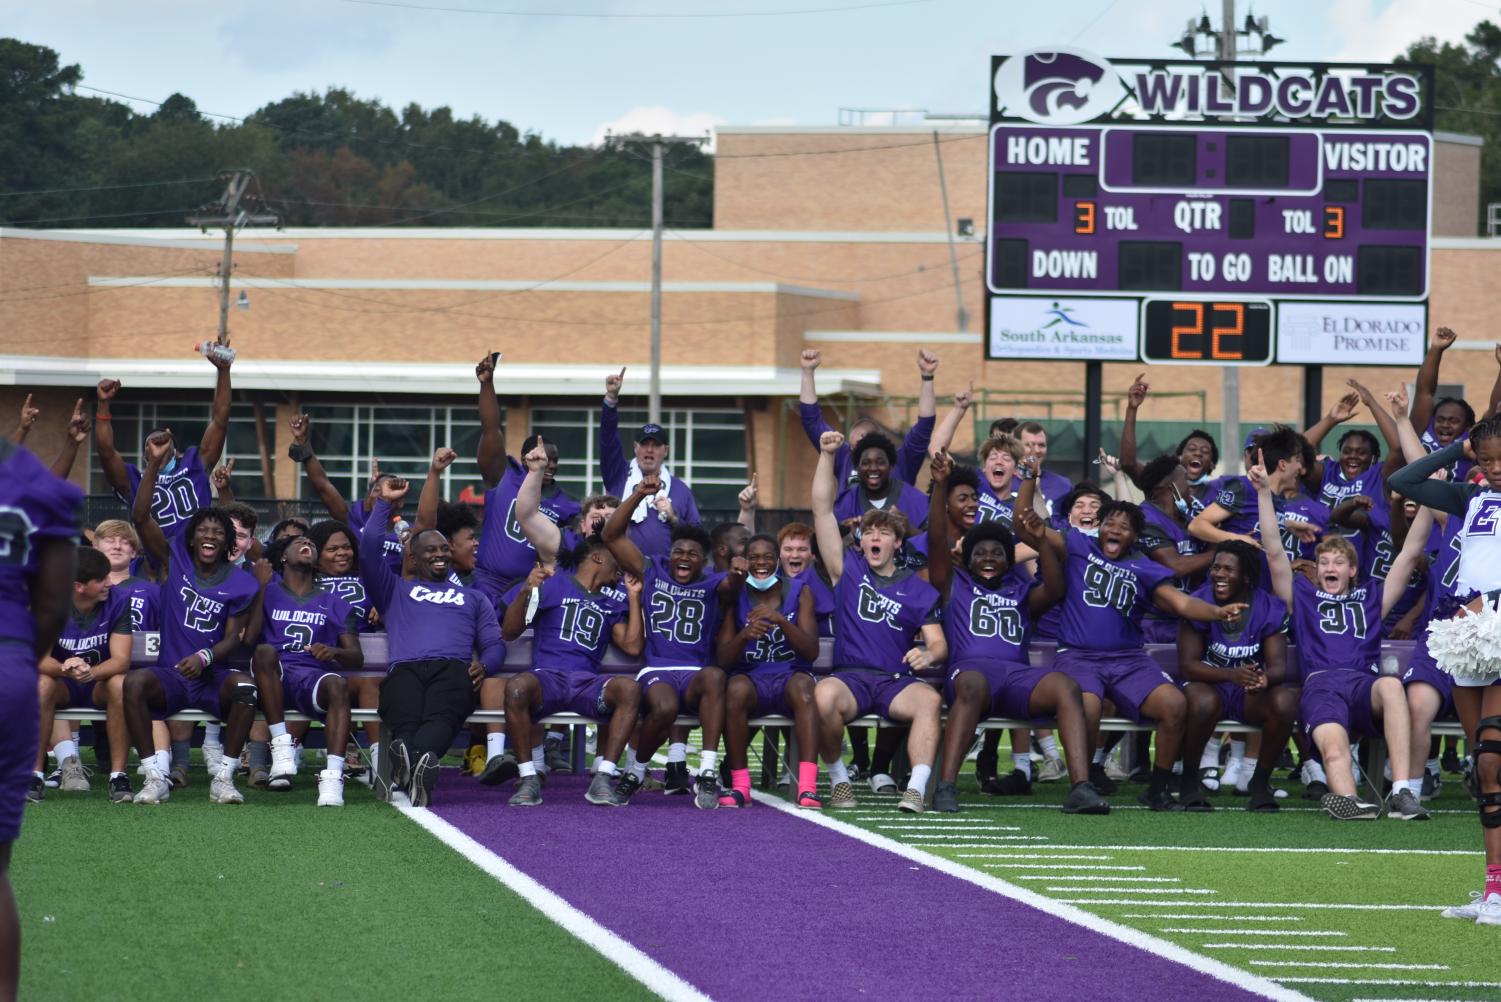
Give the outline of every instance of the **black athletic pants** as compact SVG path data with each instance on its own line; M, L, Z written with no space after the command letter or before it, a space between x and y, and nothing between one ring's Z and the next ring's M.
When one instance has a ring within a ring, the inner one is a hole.
M413 762L427 751L441 758L449 750L465 719L475 706L475 698L467 664L458 660L425 660L400 663L392 667L380 687L379 714L383 725L382 742L398 738L405 739Z

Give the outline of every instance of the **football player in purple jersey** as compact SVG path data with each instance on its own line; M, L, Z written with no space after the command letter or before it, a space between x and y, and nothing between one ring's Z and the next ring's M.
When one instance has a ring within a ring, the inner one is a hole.
M1190 518L1196 515L1213 500L1213 472L1219 461L1219 451L1215 439L1206 431L1194 429L1180 441L1173 453L1184 467L1189 485L1187 499ZM1149 393L1149 384L1144 380L1144 373L1137 376L1128 390L1126 411L1121 432L1119 466L1131 478L1139 477L1144 465L1138 459L1136 427L1138 412Z
M1360 495L1385 501L1385 479L1402 464L1402 451L1397 423L1366 387L1354 379L1346 381L1352 391L1340 399L1320 421L1303 433L1304 437L1315 450L1334 427L1352 418L1361 402L1365 404L1386 440L1388 455L1383 464L1380 443L1364 429L1350 429L1340 436L1337 443L1338 455L1333 459L1316 459L1305 473L1304 484L1307 490L1331 509L1347 498Z
M893 470L894 477L909 484L914 483L926 459L935 430L937 402L934 380L940 359L925 349L919 351L917 362L921 379L916 422L906 434ZM822 433L833 430L824 419L817 392L814 373L821 363L821 352L815 349L804 349L799 357L802 371L799 406L803 427L813 447L820 450ZM851 455L864 437L880 429L873 419L862 417L849 427L847 442L835 457L835 477L840 486L847 486L855 480L855 465Z

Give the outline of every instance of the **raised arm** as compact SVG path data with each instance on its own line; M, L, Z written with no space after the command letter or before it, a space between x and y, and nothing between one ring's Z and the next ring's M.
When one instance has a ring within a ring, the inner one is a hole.
M623 580L628 599L628 613L625 619L612 626L612 643L625 654L632 657L639 657L644 650L645 632L643 612L641 602L643 583L639 576L627 574Z
M550 568L555 564L562 542L562 533L558 526L540 510L541 493L545 470L549 462L543 439L539 436L533 449L523 459L528 471L518 489L515 507L515 515L525 537L537 552L540 563Z
M1440 327L1433 333L1433 342L1429 347L1417 375L1410 419L1413 428L1421 435L1426 430L1433 413L1440 369L1444 353L1455 342L1457 335L1450 327Z
M973 381L969 382L968 389L955 394L952 407L938 424L933 433L928 448L929 455L947 450L951 445L956 433L972 403L973 395Z
M618 496L623 492L630 469L620 442L618 427L619 423L618 404L626 367L622 367L619 374L606 376L606 393L601 407L598 432L600 437L598 445L600 469L605 490Z
M1382 597L1382 619L1386 617L1401 599L1406 590L1408 582L1421 559L1433 525L1434 515L1431 509L1420 506L1409 527L1400 551L1394 559L1384 582Z
M230 370L232 361L211 355L209 359L217 371L217 376L210 421L200 442L199 455L204 467L211 468L217 464L224 448L228 430L232 400Z
M938 446L948 444L936 442L934 426L937 410L935 381L939 358L932 352L920 350L918 354L918 366L920 374L920 388L918 404L917 419L904 437L899 450L898 475L910 485L915 482L930 451L935 451Z
M412 528L413 533L437 528L437 515L441 497L441 481L443 473L456 458L456 451L444 445L436 450L424 483Z
M22 405L18 426L12 437L17 444L23 444L40 413L39 409L33 406L33 394L28 393Z
M1416 501L1423 506L1456 515L1464 515L1475 488L1467 484L1457 484L1431 479L1432 474L1463 457L1465 442L1457 441L1445 447L1428 454L1396 471L1388 480L1388 487L1402 496Z
M1145 373L1140 373L1128 389L1126 411L1121 433L1119 463L1121 469L1132 479L1139 478L1144 465L1138 461L1136 427L1139 408L1149 393L1149 385L1144 379Z
M506 470L506 437L501 422L500 408L493 384L494 368L498 353L485 355L476 366L476 376L479 382L478 411L481 427L481 435L477 450L477 462L482 479L489 489L498 485Z
M404 499L409 489L409 483L403 479L394 477L381 481L379 487L379 495L360 536L360 575L377 608L385 613L399 583L387 564L384 556L385 536L393 506Z
M1061 534L1049 528L1043 519L1033 510L1018 512L1013 521L1017 539L1036 551L1042 586L1028 592L1028 609L1035 620L1063 598L1066 585L1063 542ZM1045 538L1050 531L1057 539L1056 544Z
M1048 524L1043 512L1038 510L1037 501L1037 465L1034 457L1026 456L1018 465L1018 473L1021 478L1021 482L1013 508L1013 526L1017 525L1017 518L1023 512L1030 512L1038 516L1043 528L1037 540L1055 548L1061 553L1065 552L1065 543L1062 534Z
M89 421L84 412L84 401L81 397L76 402L68 425L63 446L58 456L51 465L51 472L62 479L68 479L82 443L87 439L90 429Z
M1257 492L1259 526L1263 527L1260 534L1269 570L1273 592L1291 610L1293 606L1293 571L1282 542L1268 476L1261 453L1258 448L1257 464L1247 471L1247 476L1255 487Z
M1352 418L1361 399L1360 394L1352 392L1342 396L1321 419L1303 433L1303 436L1317 455L1323 440L1334 427ZM1321 488L1324 475L1324 462L1316 459L1311 468L1305 471L1303 481L1310 491L1316 495ZM1372 412L1379 411L1379 407L1371 406Z
M1367 387L1352 378L1346 382L1357 394L1370 411L1387 445L1387 456L1383 463L1383 480L1403 464L1402 457L1403 453L1402 440L1397 423Z
M661 481L656 475L649 475L638 482L631 494L626 496L601 529L601 537L624 571L639 576L645 573L645 557L628 534L633 515L646 498L656 494L661 488Z
M1180 591L1170 582L1164 582L1154 589L1151 598L1157 607L1176 617L1197 622L1229 622L1239 617L1247 608L1246 603L1231 603L1222 606L1196 598Z
M1483 418L1495 415L1501 408L1501 369L1499 369L1490 394L1486 411ZM1495 353L1498 365L1501 365L1501 342L1497 342Z
M349 524L349 511L347 502L332 482L310 444L310 418L305 412L292 416L289 420L289 428L293 441L288 450L289 458L303 465L308 481L334 521Z
M750 533L754 534L756 530L756 515L759 505L758 481L756 472L752 471L749 483L738 495L738 501L740 513L736 521L745 527Z
M97 385L97 394L94 429L96 450L106 482L124 499L130 500L130 481L125 462L116 449L110 409L111 402L120 389L119 381L112 379L103 379Z
M216 503L223 505L233 503L235 498L232 486L232 474L235 460L231 457L224 465L213 468L210 474L210 481L216 492Z
M843 542L833 508L838 489L834 469L834 456L844 444L844 435L834 431L827 431L820 437L820 451L812 482L810 502L814 520L815 535L821 557L832 584L837 584L843 572Z
M947 501L948 481L955 464L946 449L940 449L929 457L931 479L927 535L928 543L928 581L938 591L943 602L947 603L950 594L953 560L948 532Z
M146 441L146 463L132 508L132 519L136 527L144 549L158 567L165 568L169 559L170 549L166 538L151 511L155 486L161 469L172 450L172 440L169 433L158 432Z

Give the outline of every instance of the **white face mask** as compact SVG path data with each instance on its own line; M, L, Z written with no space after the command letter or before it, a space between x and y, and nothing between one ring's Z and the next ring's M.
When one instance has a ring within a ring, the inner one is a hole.
M758 578L753 575L746 577L746 584L754 590L759 591L767 591L776 585L780 579L778 574L774 572L764 578Z

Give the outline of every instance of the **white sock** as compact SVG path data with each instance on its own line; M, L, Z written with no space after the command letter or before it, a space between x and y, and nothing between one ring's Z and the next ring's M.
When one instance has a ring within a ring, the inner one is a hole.
M1038 740L1039 747L1046 759L1055 759L1059 757L1059 752L1057 742L1055 736L1049 735Z
M221 724L216 722L214 723L207 723L205 726L205 743L216 744L221 743Z
M66 759L72 757L76 757L78 753L76 744L71 740L65 740L56 743L54 750L59 764Z
M380 742L373 742L368 746L368 751L371 769L375 768L377 763L380 745Z
M533 762L529 761L519 762L518 768L520 778L536 777L537 773L537 768Z
M492 758L503 755L505 746L506 736L503 732L496 732L486 734L486 740L487 758Z
M638 762L636 754L636 750L628 745L626 749L626 769L633 772Z
M644 782L647 770L646 765L640 762L636 762L628 767L628 772L638 780Z
M541 772L546 772L543 746L539 744L531 750L531 763L536 771Z
M669 763L686 762L687 756L687 744L675 742L669 745L667 760Z
M271 738L275 739L288 733L285 721L279 723L269 724L268 727Z
M1412 779L1401 782L1401 784L1397 784L1411 792L1414 797L1420 797L1422 782L1420 779Z
M1245 757L1246 745L1246 741L1232 739L1230 743L1231 747L1230 758L1230 762L1243 762Z
M238 756L231 756L225 753L221 758L220 772L229 777L233 777L238 768L239 764Z
M907 790L914 790L925 793L928 780L931 773L931 765L914 765L907 786Z
M701 753L700 771L712 772L716 771L717 761L717 751L706 750Z
M850 782L847 768L842 758L826 765L831 785Z
M1031 777L1031 763L1030 754L1022 753L1013 753L1011 757L1014 769L1019 771L1030 780Z
M564 739L563 735L548 731L545 736L544 743L548 745L561 744Z
M111 772L109 775L110 781L118 777L124 777L126 774L123 772Z
M43 772L35 771L33 776L38 779L45 779Z
M153 757L154 767L164 780L170 773L171 769L170 752L164 750L155 752Z
M1312 759L1307 759L1306 766L1310 777L1309 782L1324 782L1327 786L1327 777L1325 772L1321 763Z
M1218 742L1212 741L1207 744L1201 756L1199 766L1200 770L1207 769L1219 768L1219 758L1220 746Z
M601 756L597 756L595 760L595 772L606 775L613 776L618 773L618 767L616 763Z
M1433 773L1436 776L1441 775L1441 766L1439 758L1431 758L1426 761L1425 766L1426 771Z
M1104 762L1107 754L1103 748L1097 748L1093 753L1091 763L1095 765L1102 765Z
M336 773L342 777L345 767L345 758L341 755L328 755L326 759L326 769Z

